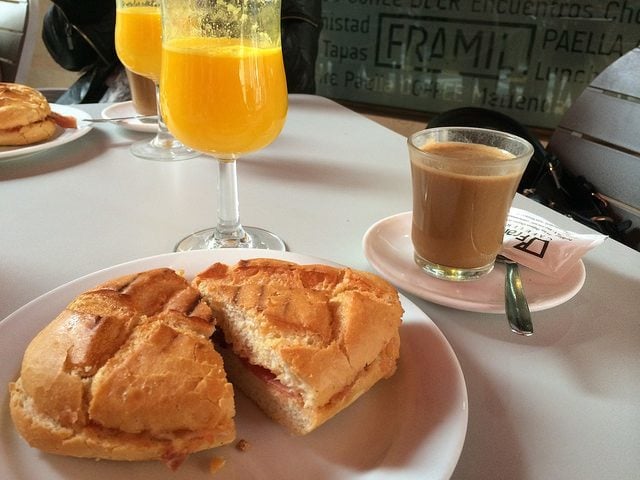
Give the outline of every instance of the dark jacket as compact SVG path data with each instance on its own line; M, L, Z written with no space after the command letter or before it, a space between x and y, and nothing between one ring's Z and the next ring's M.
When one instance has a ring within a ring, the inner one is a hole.
M82 75L57 102L62 103L98 103L104 96L109 86L109 78L123 70L116 53L114 40L115 18L115 0L52 0L53 4L44 16L42 37L45 45L51 56L59 65L68 70L82 72ZM287 84L289 93L315 93L315 65L318 52L318 40L321 28L321 0L282 0L281 18L282 24L282 45Z
M321 0L282 0L281 18L282 26L282 46L288 90L291 93L315 93L315 67L318 51L318 41L321 28Z

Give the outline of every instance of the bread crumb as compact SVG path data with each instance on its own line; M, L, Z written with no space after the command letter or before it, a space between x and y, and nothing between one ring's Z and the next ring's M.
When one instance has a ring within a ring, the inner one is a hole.
M248 441L244 439L240 439L237 443L236 445L236 449L243 452L247 451L249 449L250 445Z
M220 457L214 457L210 462L209 466L209 470L211 474L214 474L220 470L224 466L226 462L224 458Z

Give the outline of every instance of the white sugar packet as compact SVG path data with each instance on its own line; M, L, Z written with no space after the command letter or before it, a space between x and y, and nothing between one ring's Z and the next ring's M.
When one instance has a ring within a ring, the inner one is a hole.
M581 234L565 230L538 216L524 210L512 207L509 213L504 234L502 254L524 266L546 275L557 277L562 277L590 250L603 243L607 236L596 233L592 234Z

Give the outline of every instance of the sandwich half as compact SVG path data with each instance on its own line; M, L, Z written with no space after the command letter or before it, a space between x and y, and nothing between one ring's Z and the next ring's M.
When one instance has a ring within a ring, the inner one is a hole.
M50 105L42 93L26 85L0 82L0 146L20 146L33 144L50 139L56 131L56 125L65 128L76 128L76 119L72 117L61 115L51 111Z
M213 311L224 338L218 341L230 381L250 398L268 415L294 434L303 435L309 433L352 403L381 379L390 377L395 371L400 348L399 329L403 312L396 290L382 279L369 273L323 265L303 265L272 259L251 259L229 266L217 263L198 275L193 282Z
M171 269L157 269L113 280L80 295L32 340L24 355L20 377L10 385L10 412L17 430L31 446L55 454L116 460L161 460L174 470L191 453L231 442L235 436L233 387L227 381L221 358L209 340L215 328L210 309L185 279Z

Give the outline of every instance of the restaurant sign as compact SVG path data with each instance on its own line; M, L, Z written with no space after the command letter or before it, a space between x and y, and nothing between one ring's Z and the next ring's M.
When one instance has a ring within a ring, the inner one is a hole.
M478 106L503 112L531 126L554 128L562 115L584 88L607 66L628 51L640 44L640 0L606 1L476 0L323 0L323 30L321 34L316 76L318 94L336 99L415 112L433 113L464 106Z

